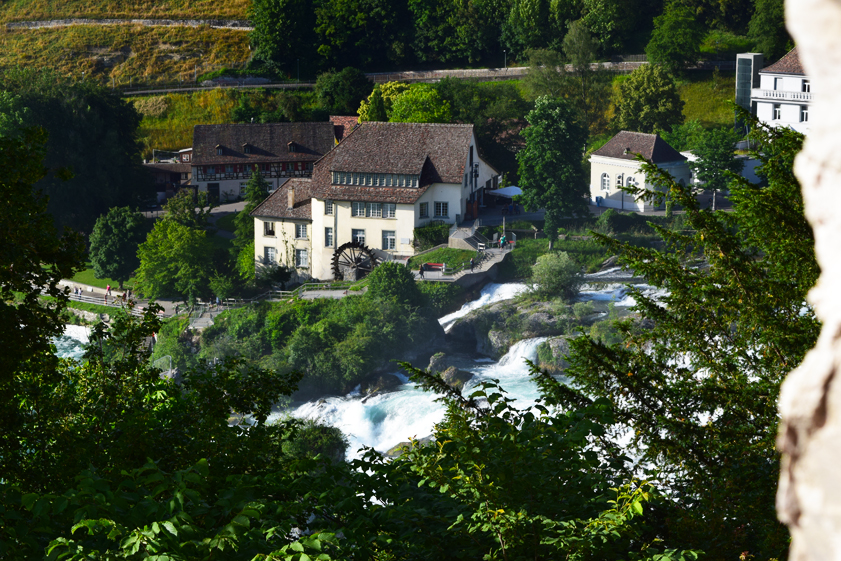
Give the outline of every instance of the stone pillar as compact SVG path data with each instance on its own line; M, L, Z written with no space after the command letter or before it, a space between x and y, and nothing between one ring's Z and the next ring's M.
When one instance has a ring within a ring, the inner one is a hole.
M841 371L841 2L837 0L786 0L787 25L798 46L798 54L812 85L814 101L810 109L811 129L803 150L796 160L795 172L802 185L806 216L814 229L817 259L821 267L821 276L807 297L824 326L814 349L808 353L803 363L789 375L782 387L779 404L781 418L778 447L783 454L777 508L780 519L789 526L792 534L791 561L841 559L841 377L835 378L836 370Z

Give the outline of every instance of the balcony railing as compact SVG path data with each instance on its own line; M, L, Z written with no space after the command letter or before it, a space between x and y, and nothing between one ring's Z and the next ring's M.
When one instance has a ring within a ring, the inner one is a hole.
M812 92L799 92L780 90L752 89L751 97L755 99L767 99L787 101L805 102L810 102L812 99Z

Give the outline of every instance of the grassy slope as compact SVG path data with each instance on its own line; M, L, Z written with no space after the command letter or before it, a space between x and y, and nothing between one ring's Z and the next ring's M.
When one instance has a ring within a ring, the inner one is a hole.
M248 34L244 32L209 28L167 27L147 27L131 25L109 26L75 26L48 29L0 31L0 67L20 65L52 68L63 74L86 75L110 84L113 80L119 85L128 85L131 79L148 83L191 81L198 65L198 72L225 65L240 64L248 58Z
M195 19L246 19L251 0L149 0L8 0L0 5L0 22L73 18L90 18L94 19L115 18Z
M139 131L144 148L144 157L151 157L152 148L164 150L175 150L192 146L193 127L197 124L218 124L231 122L231 112L236 106L239 93L233 90L214 89L190 94L171 94L154 98L139 98L134 101L135 105L144 116Z
M106 286L110 284L114 288L119 286L119 282L109 278L100 279L96 278L90 262L86 262L87 268L84 270L76 274L71 280L81 284L84 284L101 288L106 288ZM135 281L134 276L124 283L124 287L128 287L133 285Z
M441 248L419 256L411 258L408 262L410 268L415 270L419 269L421 263L445 263L450 267L456 267L467 261L476 255L475 251L451 248Z
M685 121L698 120L705 127L730 126L734 121L734 113L733 106L729 104L734 100L735 92L735 74L731 72L722 73L716 80L712 71L694 71L688 73L687 79L679 85L681 99L685 102L684 113Z

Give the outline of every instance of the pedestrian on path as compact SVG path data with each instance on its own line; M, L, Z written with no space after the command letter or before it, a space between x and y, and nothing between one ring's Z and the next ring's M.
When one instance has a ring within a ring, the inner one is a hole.
M470 266L470 271L473 272L474 270L474 259L472 258L471 257L469 262Z
M106 289L106 296L110 296L111 294L111 285L109 284L107 284Z
M421 264L419 270L419 278L422 279L424 278L424 264Z

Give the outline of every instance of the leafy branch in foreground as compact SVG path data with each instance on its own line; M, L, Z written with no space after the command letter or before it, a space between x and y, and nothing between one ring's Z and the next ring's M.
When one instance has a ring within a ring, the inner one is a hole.
M789 130L767 128L755 122L752 128L764 184L756 185L738 177L730 182L733 213L701 211L691 189L675 183L669 175L650 163L643 166L648 180L657 190L629 189L633 194L658 202L667 196L684 208L687 231L674 232L652 224L665 242L665 250L633 247L599 234L594 234L621 257L621 262L661 290L657 298L631 288L636 313L645 320L620 323L624 341L610 346L585 336L572 342L567 372L573 387L584 396L608 399L615 409L616 429L628 432L642 465L656 466L655 481L675 499L671 529L687 547L704 547L711 559L729 559L747 551L758 557L784 557L788 541L784 527L776 519L773 500L779 471L775 443L777 421L776 401L781 380L803 357L818 336L819 324L804 298L818 276L811 230L803 215L800 190L792 172L792 162L802 143L802 136ZM562 403L571 405L577 401L564 397Z

